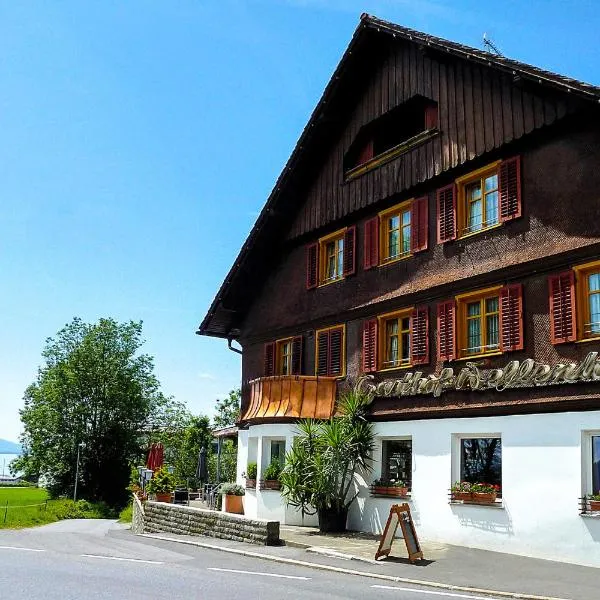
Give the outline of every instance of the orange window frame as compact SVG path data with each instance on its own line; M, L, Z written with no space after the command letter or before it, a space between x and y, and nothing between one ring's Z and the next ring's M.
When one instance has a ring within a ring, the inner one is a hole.
M292 344L293 338L290 337L276 341L276 375L291 375L292 369Z
M600 275L600 260L574 267L576 282L575 288L576 292L576 297L577 341L591 341L600 339L600 323L591 323L590 296L594 294L600 295L600 291L590 291L589 286L589 276L597 274ZM598 332L589 331L592 325L598 325Z
M379 262L380 266L386 265L412 256L411 241L414 234L414 224L412 222L412 204L414 199L410 199L379 213ZM398 254L391 256L390 247L388 242L391 231L390 221L393 217L398 217L399 224L398 231ZM410 227L410 236L408 240L408 252L402 252L407 227ZM403 226L402 216L407 213L409 214L409 223Z
M501 354L500 345L501 334L502 336L500 317L500 295L502 286L496 286L459 295L455 298L457 306L457 340L458 344L457 349L458 358L470 359L482 356L487 356ZM468 341L468 305L476 302L480 302L480 313L478 317L481 323L480 330L480 339L482 350L478 352L469 352L467 347ZM484 348L484 344L487 338L487 317L491 315L498 315L498 347L488 349ZM498 302L498 307L496 311L487 312L485 307L486 301L492 298L497 298Z
M378 325L378 371L406 368L412 366L410 345L412 342L412 313L415 307L411 307L402 310L384 314L377 317ZM397 353L400 358L403 352L402 333L408 333L409 339L408 361L404 363L398 360L398 364L391 364L389 352L390 344L389 346L390 337L388 334L387 324L397 320L398 326L396 337L398 338L397 349ZM410 318L408 329L402 329L402 320Z
M498 160L479 169L469 173L455 180L457 188L457 214L458 238L462 238L481 233L497 227L501 225L500 215L499 173L501 161ZM468 218L469 212L468 207L469 201L466 196L467 189L472 183L480 182L481 191L482 213L482 224L481 228L474 231L468 231ZM486 206L487 196L494 191L497 193L497 222L487 226L483 220L486 214ZM485 179L493 175L497 175L497 187L491 192L485 193Z
M327 285L344 279L344 239L347 228L344 228L319 239L319 271L318 275L319 279L319 286ZM331 255L330 248L333 244L333 258L334 276L329 271L329 259Z

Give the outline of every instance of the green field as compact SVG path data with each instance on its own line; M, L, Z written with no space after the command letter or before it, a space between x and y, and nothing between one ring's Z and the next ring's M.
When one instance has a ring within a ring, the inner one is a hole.
M74 502L68 499L49 500L46 490L37 488L0 488L0 528L20 528L46 524L65 519L80 518L102 518L111 516L105 507L84 501Z

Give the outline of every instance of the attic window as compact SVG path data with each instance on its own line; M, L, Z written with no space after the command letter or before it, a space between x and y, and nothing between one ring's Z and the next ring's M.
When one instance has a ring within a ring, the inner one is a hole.
M390 160L409 149L414 145L426 140L429 136L437 131L438 113L438 107L437 103L422 96L415 96L403 104L395 108L363 127L358 134L344 159L344 169L346 177L350 179L363 173L372 168Z

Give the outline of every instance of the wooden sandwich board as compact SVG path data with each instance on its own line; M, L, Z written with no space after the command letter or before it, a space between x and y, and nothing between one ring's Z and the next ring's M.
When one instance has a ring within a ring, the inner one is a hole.
M383 556L390 555L392 544L399 524L400 525L407 550L410 563L414 562L418 559L424 559L411 515L409 505L406 503L398 505L392 505L390 512L375 559L376 560Z

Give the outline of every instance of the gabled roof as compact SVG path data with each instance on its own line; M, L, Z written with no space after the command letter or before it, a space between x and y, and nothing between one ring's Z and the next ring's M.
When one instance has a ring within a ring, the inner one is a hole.
M548 71L520 62L394 24L365 13L361 15L360 22L347 48L323 93L257 220L198 329L197 334L236 339L239 335L239 326L249 305L248 299L248 288L250 281L265 274L260 269L272 249L267 242L271 235L278 236L289 212L286 205L291 187L290 183L293 175L308 157L327 127L326 108L330 107L345 79L344 75L369 36L382 34L417 44L449 55L503 71L513 76L572 95L595 102L600 102L600 87Z

